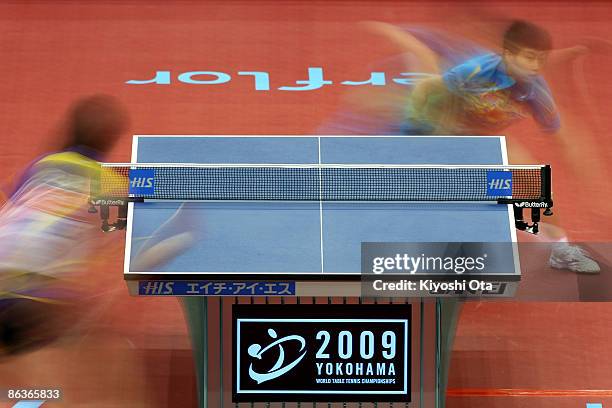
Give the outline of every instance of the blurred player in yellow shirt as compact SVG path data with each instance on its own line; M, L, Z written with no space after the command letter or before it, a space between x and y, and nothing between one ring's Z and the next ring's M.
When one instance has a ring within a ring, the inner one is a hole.
M127 112L114 97L98 95L80 100L73 106L68 118L67 129L68 140L63 150L42 156L28 167L13 193L0 211L0 355L10 355L29 350L53 340L77 322L80 309L73 304L86 294L87 280L84 274L88 270L96 237L101 235L94 216L88 213L90 180L101 169L98 162L113 146L128 125Z

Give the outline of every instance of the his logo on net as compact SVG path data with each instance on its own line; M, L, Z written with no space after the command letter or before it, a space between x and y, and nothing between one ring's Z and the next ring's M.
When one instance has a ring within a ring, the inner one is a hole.
M155 171L152 169L134 169L130 170L129 177L129 193L139 195L153 195L155 191Z
M492 196L512 196L512 173L508 171L487 171L487 195Z
M276 360L270 368L263 372L258 372L253 361L249 366L249 377L259 384L278 378L290 371L299 364L306 354L306 343L304 337L297 335L291 335L280 338L274 329L269 328L267 332L270 337L275 341L264 347L257 343L251 344L247 351L249 356L263 362L276 356ZM297 344L292 345L289 349L293 349L299 344L298 356L292 361L285 361L287 357L287 353L285 346L292 342Z

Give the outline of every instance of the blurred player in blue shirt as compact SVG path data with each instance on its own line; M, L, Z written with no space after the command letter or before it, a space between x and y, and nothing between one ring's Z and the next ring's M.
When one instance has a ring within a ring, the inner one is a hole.
M556 133L561 127L560 118L551 92L545 80L540 74L548 58L555 58L558 62L570 54L583 52L579 47L553 51L552 40L548 32L537 25L524 21L515 21L504 31L501 55L491 53L475 45L460 44L455 47L456 40L444 36L432 30L403 29L379 23L375 27L390 37L400 38L405 48L429 64L429 72L438 72L438 61L455 64L440 74L434 74L416 83L406 104L405 118L400 127L400 132L409 135L495 135L524 118L533 118L543 132ZM581 247L569 244L565 232L560 228L547 224L545 231L554 242L549 262L553 268L569 270L580 273L599 273L600 267ZM518 151L525 150L513 143L510 147ZM466 60L458 62L459 56L470 55Z
M441 75L435 75L418 83L411 95L408 114L409 119L404 129L408 133L441 134L496 134L522 118L533 117L544 132L556 132L560 127L560 119L551 93L545 80L540 74L552 45L552 40L546 31L529 23L520 21L512 24L505 33L503 43L503 55L488 53L476 56L448 70Z

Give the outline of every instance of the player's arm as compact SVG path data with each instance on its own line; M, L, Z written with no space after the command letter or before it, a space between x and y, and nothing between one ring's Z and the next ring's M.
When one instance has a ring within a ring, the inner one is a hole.
M415 104L417 109L422 109L425 105L428 99L428 97L433 95L437 92L441 92L444 88L444 83L440 75L434 75L417 82L412 93L412 99Z
M558 49L554 49L549 52L546 61L546 66L553 69L556 67L568 64L580 57L586 56L591 53L598 55L612 55L612 42L607 40L595 37L583 37L577 45Z
M453 132L457 127L456 112L457 114L457 98L448 88L443 76L436 75L420 81L416 84L411 94L408 115L410 119L425 129L429 129L432 133L444 134L448 132Z
M416 117L425 117L428 110L428 103L435 99L437 95L441 95L445 90L444 81L440 75L434 75L417 82L411 94L411 107L413 112Z
M558 132L561 126L560 116L551 92L545 80L541 77L535 80L533 96L529 99L529 103L533 117L540 127L542 131L549 133L554 133Z
M555 49L550 51L546 59L546 65L551 68L568 63L579 57L583 56L589 53L588 47L581 45L575 45L577 46L568 47L560 49Z
M427 73L436 74L439 72L438 57L430 48L407 31L395 25L387 23L375 21L367 21L360 24L367 30L376 35L384 38L389 43L401 50L402 53L407 53L416 57L419 62L420 69Z

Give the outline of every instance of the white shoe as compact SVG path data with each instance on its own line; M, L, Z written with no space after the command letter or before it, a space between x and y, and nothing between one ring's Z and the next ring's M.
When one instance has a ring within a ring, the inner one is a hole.
M590 254L585 250L578 246L566 244L554 244L549 261L550 266L557 269L565 269L579 273L590 273L592 274L600 272L600 268L598 263L592 259Z

